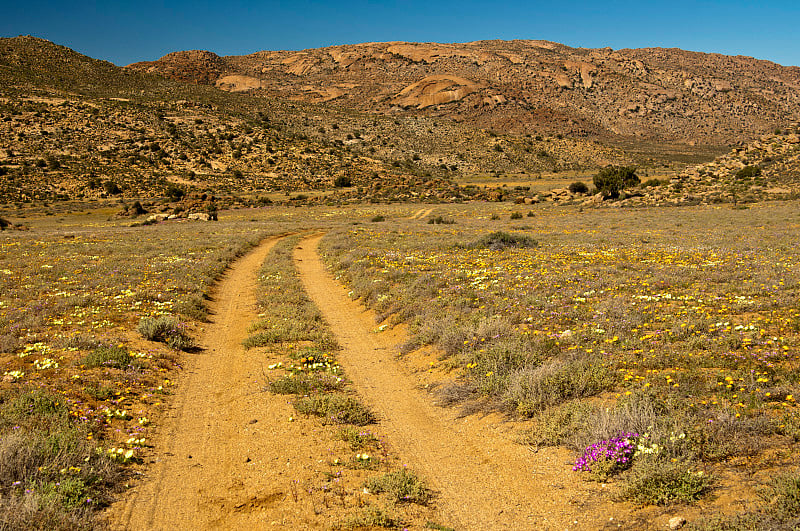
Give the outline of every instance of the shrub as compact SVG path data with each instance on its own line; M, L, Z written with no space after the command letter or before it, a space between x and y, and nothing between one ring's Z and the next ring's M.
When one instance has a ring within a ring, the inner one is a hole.
M636 440L639 434L635 433L622 433L606 440L602 440L587 447L581 456L576 461L573 467L573 471L585 471L590 472L599 479L604 480L616 473L627 469L631 466L633 457L636 450Z
M87 355L81 360L81 364L88 368L92 368L102 366L111 367L119 369L123 369L127 367L131 364L131 358L129 352L121 347L107 346L97 348Z
M752 165L749 165L742 168L736 172L735 177L738 179L754 178L752 177L760 176L762 172L760 167Z
M446 219L441 216L431 217L427 222L429 224L445 224L447 225L451 224L455 224L455 220Z
M668 184L669 180L662 180L655 178L653 178L648 180L643 183L642 184L643 187L656 187Z
M532 248L537 246L538 242L534 239L528 236L520 234L512 234L501 231L497 231L489 234L481 238L472 244L472 248L482 248L494 250L502 250L508 248Z
M185 327L172 316L161 316L154 318L143 318L139 323L137 330L144 338L153 341L162 342L177 350L184 350L190 348L193 344L192 338L185 332Z
M634 167L608 166L599 171L593 178L593 182L598 191L603 194L604 198L614 198L619 197L620 191L627 187L634 186L640 183L640 178L636 175Z
M373 423L375 418L371 411L356 399L343 393L331 393L301 398L293 403L295 408L299 413L324 417L328 422L336 424L351 424L361 426Z
M585 359L567 362L554 360L538 367L525 367L511 374L506 398L511 404L516 405L517 412L523 415L530 415L547 407L558 404L568 399L580 398L592 396L611 387L614 382L614 378L611 372L596 360Z
M366 529L379 528L396 528L402 525L402 521L397 517L386 510L387 509L371 506L365 506L356 514L352 515L344 522L344 526L348 528Z
M382 222L386 220L385 216L378 214L370 219L371 222Z
M374 448L379 444L379 439L371 432L356 428L352 426L343 426L337 433L338 438L349 444L351 450L356 451L361 451Z
M371 492L379 494L384 492L389 494L395 503L414 503L420 505L425 505L430 502L433 497L433 493L426 485L414 472L406 469L402 469L397 471L388 473L380 477L371 478L365 483L365 487Z
M679 463L671 463L655 458L642 460L631 472L631 476L626 481L620 493L621 497L641 505L657 505L661 506L679 503L691 503L698 500L709 491L714 482L714 478L701 472L696 472Z
M0 217L0 230L4 230L12 224L7 220L4 218Z
M523 218L523 215L519 212L514 212L510 214L510 219L514 220Z
M770 506L770 510L773 516L780 521L784 522L797 519L800 515L800 476L796 473L790 473L781 475L773 479L767 487L759 493L760 497Z
M285 376L273 381L269 382L268 387L271 392L277 394L290 394L305 395L317 392L327 392L339 390L343 387L345 381L341 378L329 373L311 373L309 374L299 373Z
M584 194L588 193L589 189L587 185L583 182L579 181L574 181L576 182L571 183L568 188L571 193L576 194Z
M114 181L108 180L103 183L103 186L106 193L110 195L118 195L122 193L121 189Z

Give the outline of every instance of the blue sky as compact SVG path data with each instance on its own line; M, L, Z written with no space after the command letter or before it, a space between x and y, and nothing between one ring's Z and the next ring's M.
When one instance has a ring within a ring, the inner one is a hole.
M32 34L66 46L90 56L123 65L142 60L152 60L175 50L206 49L222 55L246 54L261 50L295 50L341 44L380 41L459 42L489 39L545 39L577 47L635 48L640 47L676 47L689 50L751 56L787 65L800 65L800 46L797 36L800 25L800 0L727 0L651 2L642 1L574 1L548 2L512 0L495 2L436 0L379 1L359 0L340 2L303 0L291 1L242 1L218 2L205 0L162 2L148 0L130 1L61 2L42 0L0 0L0 37Z

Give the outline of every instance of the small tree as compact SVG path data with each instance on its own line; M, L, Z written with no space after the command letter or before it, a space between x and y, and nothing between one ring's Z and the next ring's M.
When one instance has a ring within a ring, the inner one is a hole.
M593 181L596 188L603 194L604 198L614 198L619 197L620 191L627 187L635 186L641 182L635 171L635 167L611 166L607 166L599 171L594 177Z

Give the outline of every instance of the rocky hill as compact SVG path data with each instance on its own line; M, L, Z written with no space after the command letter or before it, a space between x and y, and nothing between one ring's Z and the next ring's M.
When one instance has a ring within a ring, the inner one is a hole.
M484 41L459 44L371 43L298 51L263 51L243 56L218 57L212 53L197 51L172 53L156 61L131 64L128 70L152 72L189 82L212 84L225 90L322 104L390 116L419 116L456 122L504 133L541 135L554 134L610 140L632 139L681 144L708 144L724 147L753 139L800 118L800 69L745 57L689 52L677 49L580 49L544 41Z

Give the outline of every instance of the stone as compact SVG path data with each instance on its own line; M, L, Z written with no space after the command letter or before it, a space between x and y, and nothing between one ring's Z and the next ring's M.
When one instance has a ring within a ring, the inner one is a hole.
M675 516L670 519L668 523L670 529L673 530L681 529L687 522L685 518L681 516Z

